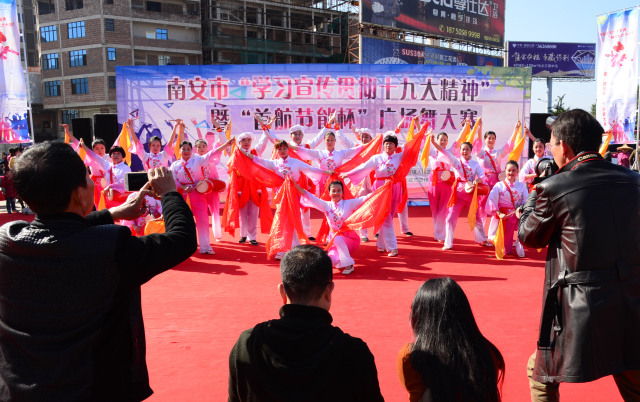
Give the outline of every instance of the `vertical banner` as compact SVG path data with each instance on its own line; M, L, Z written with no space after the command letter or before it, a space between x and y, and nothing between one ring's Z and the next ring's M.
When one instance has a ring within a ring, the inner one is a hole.
M613 128L613 137L612 142L618 143L635 141L634 133L636 118L638 77L637 73L638 65L638 7L597 17L598 32L597 55L597 118L606 130Z

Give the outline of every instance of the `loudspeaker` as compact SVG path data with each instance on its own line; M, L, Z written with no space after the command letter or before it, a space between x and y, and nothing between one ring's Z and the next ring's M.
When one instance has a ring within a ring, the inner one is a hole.
M530 130L534 137L538 138L542 138L545 142L546 145L550 140L551 131L546 127L546 119L552 115L545 113L530 113ZM529 141L529 153L528 151L529 158L534 158L533 145L533 141Z
M105 142L107 151L111 148L119 134L117 116L117 114L94 114L94 128L95 138L102 138Z
M71 121L72 130L73 134L78 140L82 139L86 145L90 147L92 142L92 118L72 118Z

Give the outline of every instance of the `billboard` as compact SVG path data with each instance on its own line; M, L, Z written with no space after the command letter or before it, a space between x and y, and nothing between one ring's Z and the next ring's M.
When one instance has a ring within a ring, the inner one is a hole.
M0 57L0 143L21 143L30 142L27 123L27 94L20 54L20 34L18 28L16 0L0 0L0 46L2 50Z
M597 17L598 37L597 60L597 96L596 117L605 130L613 129L613 137L611 142L622 143L636 140L634 133L637 116L638 60L638 6L634 8Z
M272 132L281 139L290 139L289 128L297 123L305 127L305 140L310 140L323 128L329 115L336 111L344 133L355 140L352 128L370 128L375 134L393 130L403 118L408 117L398 140L403 145L410 118L421 114L422 123L429 122L435 130L457 136L462 122L467 116L473 119L482 116L485 129L498 133L497 146L504 144L512 133L517 115L528 116L530 107L530 69L486 67L416 65L288 64L282 65L132 66L117 66L116 73L118 119L121 124L129 117L142 117L134 122L135 132L144 144L157 134L168 141L172 130L172 119L184 119L190 140L215 135L210 122L212 116L225 123L232 121L233 135L252 131L256 137L262 133L253 116L255 112L265 118L275 116ZM411 199L425 199L429 172L416 165L409 177L409 194ZM270 145L264 155L271 155Z
M516 42L509 41L507 45L508 67L531 67L533 77L572 77L595 78L595 56L596 48L595 43Z
M361 0L361 22L427 33L453 39L500 47L504 45L505 0Z
M420 64L443 65L482 66L503 66L503 59L447 49L430 47L422 45L403 42L398 42L362 36L360 40L361 54L360 60L362 64Z

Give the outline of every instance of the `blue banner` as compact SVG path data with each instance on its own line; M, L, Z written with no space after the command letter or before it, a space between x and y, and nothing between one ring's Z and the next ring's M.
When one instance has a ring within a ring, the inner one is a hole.
M537 42L508 42L508 67L532 67L532 76L539 77L572 77L595 78L595 43L559 43Z
M361 64L419 64L442 65L475 66L494 66L498 67L503 66L503 59L470 53L401 42L391 41L366 37L361 37L360 45L361 47Z

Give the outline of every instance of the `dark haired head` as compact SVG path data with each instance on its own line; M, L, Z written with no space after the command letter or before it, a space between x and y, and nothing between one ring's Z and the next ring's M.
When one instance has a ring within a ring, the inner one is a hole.
M191 142L185 140L180 143L180 148L181 148L185 145L190 145L188 146L192 149L193 147Z
M308 304L318 300L321 298L327 286L332 282L333 278L332 262L330 258L324 250L316 246L310 245L300 245L293 248L285 254L281 262L281 277L285 292L290 301L294 304Z
M484 133L484 137L482 138L486 139L489 135L493 135L495 138L496 136L495 132L491 131L488 131Z
M123 160L126 156L126 153L124 149L122 147L118 146L113 146L109 151L109 156L111 156L113 152L117 152L121 153Z
M106 147L105 141L103 139L97 138L91 143L91 147L92 149L97 145L102 145Z
M545 140L541 138L535 138L535 140L533 142L534 144L540 142L538 143L543 143L541 144L545 145Z
M473 151L473 146L471 142L464 142L460 145L462 146L463 145L468 145L471 151L472 149Z
M448 134L444 132L439 132L436 138L437 139L438 139L442 136L444 135L445 136L448 138Z
M274 146L276 150L278 149L285 148L289 148L289 146L286 140L279 140L274 143Z
M447 276L426 281L418 290L412 303L410 320L415 340L410 357L413 367L420 373L423 380L432 393L432 401L500 401L500 388L504 373L504 360L497 348L483 336L478 328L466 295L457 283Z
M551 126L552 134L556 141L562 141L570 147L576 155L582 152L589 151L598 151L602 141L602 136L604 130L598 121L589 113L580 109L573 109L558 116L558 117Z
M387 142L391 142L395 144L397 148L398 144L398 140L397 136L392 135L388 135L384 137L383 144Z
M343 192L344 192L344 186L342 182L338 180L337 180L330 183L328 188L331 189L331 186L338 185L341 187Z
M154 141L159 141L162 146L162 139L158 136L153 136L149 139L148 143L150 144Z
M17 159L14 167L13 178L15 190L22 200L38 215L44 215L62 212L69 206L73 191L80 187L87 188L87 170L82 160L70 145L60 142L43 142L30 148Z
M611 162L612 160L612 153L609 151L607 151L604 155L604 157L603 157L605 161Z
M326 132L325 132L324 136L325 140L328 136L333 136L334 138L336 137L334 132L332 131L328 131Z
M519 170L519 166L517 162L518 161L512 160L510 160L506 163L505 168L506 170L506 166L510 165L514 165L515 166L517 170Z

